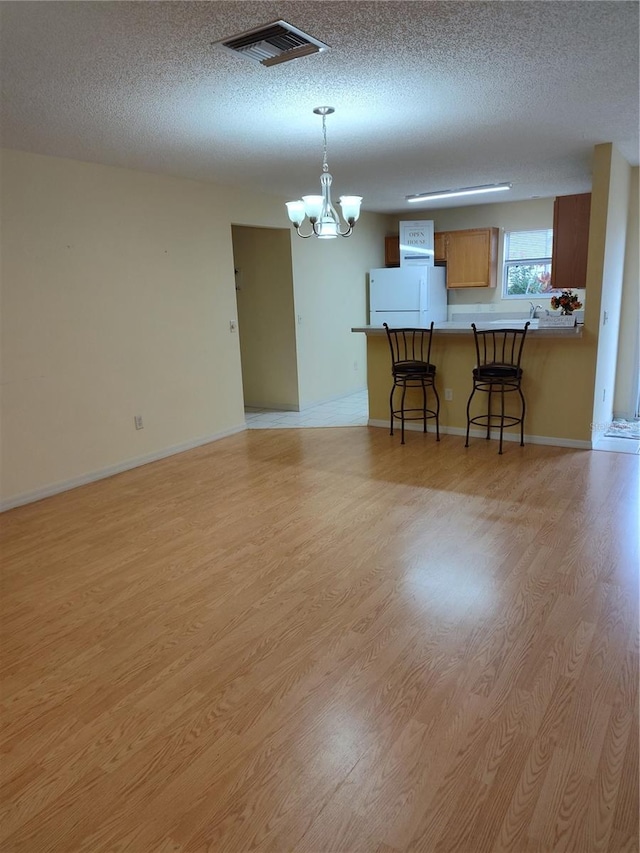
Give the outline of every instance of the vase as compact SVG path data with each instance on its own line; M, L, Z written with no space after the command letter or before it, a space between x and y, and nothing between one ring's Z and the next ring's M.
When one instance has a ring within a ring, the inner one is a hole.
M562 308L561 311L561 315L566 315L564 316L571 315L572 315L573 311L570 309Z

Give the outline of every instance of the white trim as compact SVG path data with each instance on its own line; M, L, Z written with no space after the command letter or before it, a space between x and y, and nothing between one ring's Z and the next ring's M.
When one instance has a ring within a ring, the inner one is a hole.
M130 459L105 468L52 484L30 492L26 492L0 502L0 512L40 500L71 489L94 482L155 461L193 449L200 446L246 430L248 426L244 423L215 434L201 437L148 454Z
M592 449L591 441L542 436L537 436L525 434L525 443L541 445L547 445L588 450ZM440 433L461 436L466 436L466 428L450 427L440 425ZM368 426L385 428L389 429L389 420L369 419ZM519 442L519 434L512 433L505 431L503 435L504 441ZM422 432L422 423L411 423L405 423L405 430L418 431ZM485 438L487 431L472 429L469 436L476 438ZM429 435L435 433L435 426L432 419L428 424ZM499 440L494 428L492 432L492 440ZM399 420L394 426L394 433L400 429Z

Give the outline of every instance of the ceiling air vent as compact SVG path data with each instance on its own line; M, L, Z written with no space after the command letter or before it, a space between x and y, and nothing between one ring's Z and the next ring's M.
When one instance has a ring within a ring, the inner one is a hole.
M222 46L249 59L260 63L266 66L274 65L314 53L327 50L328 46L282 20L279 20L241 34L223 39L214 43Z

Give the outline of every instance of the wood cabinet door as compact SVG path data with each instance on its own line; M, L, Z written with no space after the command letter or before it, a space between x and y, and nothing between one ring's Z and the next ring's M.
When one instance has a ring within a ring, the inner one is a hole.
M446 242L447 232L436 232L434 235L434 257L435 261L446 261Z
M447 281L447 288L495 287L497 274L498 228L487 228L447 232L446 241Z
M554 204L553 241L551 274L553 287L559 289L572 289L585 288L590 216L591 193L556 197Z
M400 255L399 236L395 235L396 236L389 236L385 237L385 267L400 267Z

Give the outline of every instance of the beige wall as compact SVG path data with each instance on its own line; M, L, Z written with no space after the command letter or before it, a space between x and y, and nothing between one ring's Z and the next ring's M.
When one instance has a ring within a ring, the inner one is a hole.
M523 358L524 375L523 388L527 404L526 435L560 444L564 443L587 446L590 441L590 429L592 402L592 392L583 381L566 378L572 373L579 377L582 365L589 362L594 346L589 336L575 340L551 340L530 335L526 340ZM466 427L466 405L471 389L471 371L476 359L472 333L435 335L432 359L437 366L437 384L441 400L441 414L440 421L444 428L457 434L464 434ZM391 385L388 344L383 336L368 336L369 388L369 416L373 421L389 422L389 392ZM486 405L486 395L476 395L479 408L471 414L482 413L481 405ZM508 412L517 403L516 395L507 395ZM452 389L452 402L444 399L444 388Z
M625 257L620 324L620 336L618 346L618 360L614 404L614 416L630 418L636 415L638 404L640 361L640 223L639 207L640 187L639 179L640 169L636 167L631 170L631 181L629 199L629 212L627 230L627 241Z
M236 318L231 223L272 228L288 227L283 199L226 189L209 184L14 151L2 151L2 505L6 507L244 427L239 337L229 332L229 321ZM353 239L329 241L301 240L291 232L296 310L304 321L297 327L301 394L306 402L336 396L364 383L363 373L350 377L349 362L363 357L365 343L349 329L364 320L366 269L381 264L385 217L364 214ZM144 429L135 431L132 420L137 413L144 417Z
M297 328L299 385L301 406L344 395L367 387L366 364L366 346L363 336L351 333L351 327L368 324L367 303L367 270L384 264L385 217L363 213L352 236L328 241L293 239L293 258Z
M299 405L291 249L291 238L289 229L252 228L244 226L233 226L232 230L244 402L246 406L297 410Z
M9 151L2 154L3 400L3 464L2 493L4 500L183 443L233 429L243 421L238 342L229 335L229 319L236 316L230 232L223 205L216 205L205 185L125 170ZM144 430L134 430L133 415L143 415Z
M587 286L590 296L585 313L585 320L598 334L597 363L595 375L593 416L594 436L605 431L608 423L612 420L619 335L619 328L631 177L631 167L611 144L597 145L594 150L592 205L595 211L591 218L589 238L590 243ZM598 300L591 300L591 286L597 279L601 287L593 289Z

